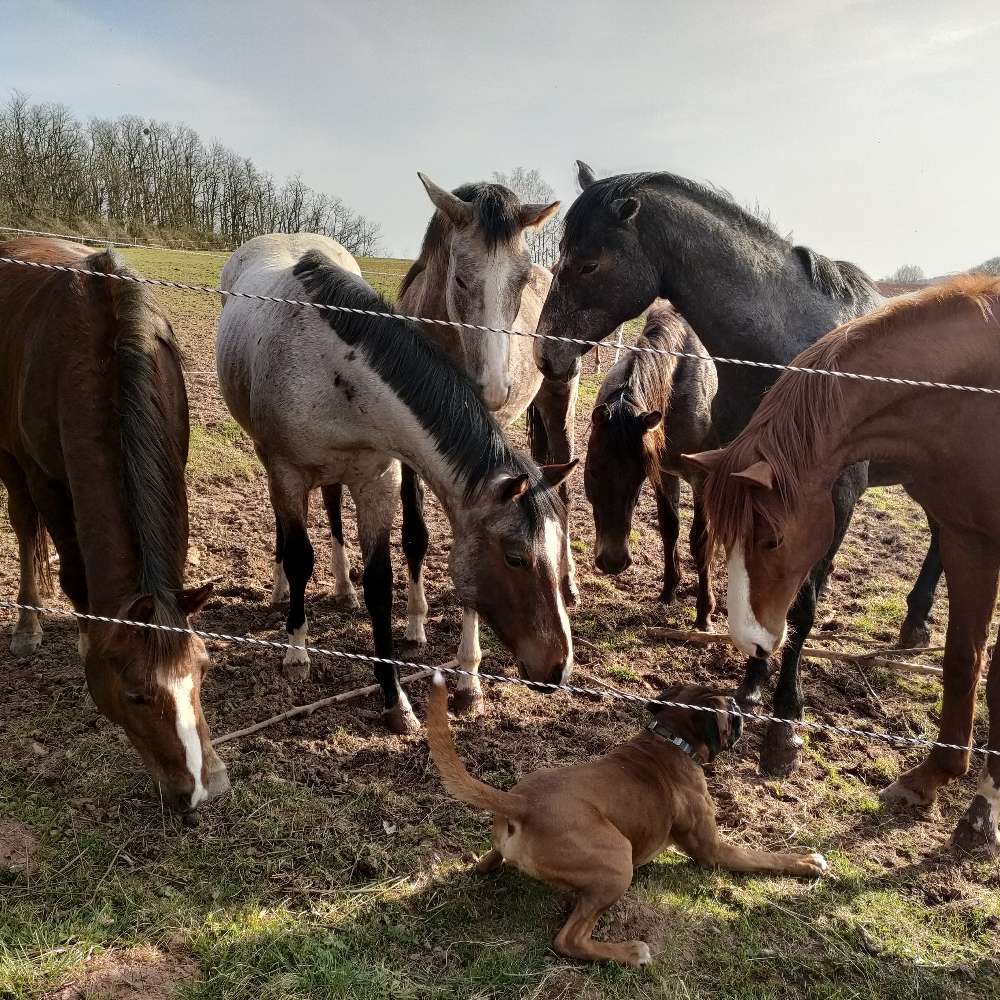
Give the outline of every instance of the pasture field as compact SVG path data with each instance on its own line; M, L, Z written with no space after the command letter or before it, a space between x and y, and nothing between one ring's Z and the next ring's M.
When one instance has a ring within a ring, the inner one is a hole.
M567 911L568 899L510 870L481 880L466 869L487 844L488 819L445 796L421 736L401 738L383 732L376 700L357 701L273 727L222 748L234 792L190 827L161 808L133 750L99 717L86 691L72 624L55 619L34 662L18 662L0 648L0 997L90 997L216 1000L511 998L598 1000L649 998L953 1000L997 997L1000 986L1000 867L996 862L955 860L946 839L972 794L973 777L952 783L931 812L885 810L875 793L921 754L819 733L810 734L801 772L779 783L757 777L760 726L750 723L739 747L713 764L709 778L725 837L752 847L819 849L832 862L828 877L813 883L700 869L672 851L639 872L629 893L598 925L598 937L646 939L658 958L640 971L564 961L549 946ZM227 417L211 374L217 299L180 292L161 293L189 359L192 418L190 580L217 578L216 591L199 622L207 630L282 638L284 613L268 606L273 528L262 471L240 429ZM651 696L678 678L735 686L743 668L726 647L680 647L649 640L648 626L693 622L694 576L685 546L686 581L676 607L657 604L662 563L653 500L645 493L636 519L635 566L619 579L592 571L593 528L578 475L573 525L582 601L572 616L580 682ZM530 769L566 764L606 751L634 734L644 719L634 706L487 685L487 716L454 725L459 751L473 773L505 788ZM922 515L899 491L871 491L861 502L822 606L816 641L892 645L927 540ZM933 737L940 705L940 684L933 678L812 660L803 669L809 715L822 721ZM311 680L292 689L281 675L279 654L216 643L202 699L214 736L369 680L367 667L314 660ZM319 512L310 515L318 568L307 598L314 644L368 653L371 633L364 613L337 610L330 595L330 551ZM457 645L461 615L447 577L447 524L429 498L432 543L428 558L429 645L417 658L430 664L450 659ZM126 250L128 261L147 275L215 285L224 256ZM16 594L16 552L6 519L0 532L0 595ZM380 289L392 295L405 261L364 260ZM405 613L403 560L394 538L396 629L401 637ZM483 670L510 672L510 659L486 631ZM935 643L943 640L946 600L935 609ZM355 566L359 558L352 513L344 519ZM577 435L585 447L589 406L582 405ZM427 687L416 685L411 696L421 715ZM599 379L589 375L581 397L591 400ZM986 738L980 711L976 742Z

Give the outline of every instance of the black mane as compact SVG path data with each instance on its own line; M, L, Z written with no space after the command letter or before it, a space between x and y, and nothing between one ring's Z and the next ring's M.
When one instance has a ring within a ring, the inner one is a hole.
M799 259L806 275L815 288L830 297L857 303L868 300L877 301L878 293L873 283L861 269L852 263L832 260L806 247L793 246L763 218L738 204L729 193L722 189L698 183L687 178L664 172L642 172L615 176L599 180L583 190L568 211L565 222L566 241L578 239L587 219L596 208L607 208L617 199L629 197L647 187L672 189L708 209L735 229L748 233L768 248L784 253L794 252Z
M521 504L533 525L541 525L546 513L563 514L557 493L546 486L537 467L511 449L496 421L484 405L472 380L412 321L326 312L322 313L338 338L361 351L367 363L405 404L433 440L453 471L464 480L467 499L473 499L496 474L528 475L534 485ZM394 308L362 279L333 263L320 251L310 250L298 262L292 271L311 299L325 304L392 313Z

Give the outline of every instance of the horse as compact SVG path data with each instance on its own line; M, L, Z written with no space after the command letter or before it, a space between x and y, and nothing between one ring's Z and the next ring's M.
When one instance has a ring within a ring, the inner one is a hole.
M375 656L392 657L392 581L389 534L400 491L402 461L431 486L448 516L454 536L449 568L467 619L481 614L516 657L523 677L548 682L564 681L572 670L572 641L560 584L565 572L565 511L556 491L577 463L542 467L514 453L473 383L416 325L403 319L362 316L238 297L229 301L221 313L217 342L217 365L223 397L234 418L249 435L266 470L282 548L282 565L291 590L288 615L289 663L308 664L304 591L314 565L305 524L310 489L331 483L344 483L355 497L364 565L363 595L373 628ZM242 247L233 291L381 312L393 311L353 270L337 265L326 237L278 234L256 239ZM385 724L399 734L419 727L393 666L378 662L373 669L383 692ZM422 560L421 539L407 539L404 527L406 559ZM227 268L224 286L237 270Z
M568 211L553 283L539 321L538 332L599 342L626 320L642 313L657 296L669 299L692 326L711 354L784 364L833 327L871 311L883 301L871 281L852 263L831 260L804 246L792 246L768 224L736 204L723 192L668 173L636 173L597 180L589 167L578 160L581 193ZM799 655L812 627L818 597L859 495L868 486L901 482L898 468L861 464L845 471L836 487L838 529L827 557L805 584L792 609L793 638L784 648L774 699L775 716L800 719L803 711L799 686ZM719 389L712 406L712 423L721 442L731 441L746 424L776 376L773 371L723 364L718 371ZM931 545L909 600L900 645L928 644L927 618L941 569L936 527L930 518ZM778 721L770 726L761 748L761 771L778 776L792 773L800 764L801 744L792 726ZM538 339L534 355L543 374L552 379L575 377L585 347ZM738 696L744 703L755 703L769 670L766 658L751 656Z
M213 750L199 695L209 660L202 639L183 631L210 597L211 585L185 590L183 578L188 541L188 521L184 474L190 429L181 355L168 320L147 287L120 278L133 275L111 251L98 252L59 240L25 239L0 243L0 256L114 275L111 280L7 264L0 287L0 477L7 490L9 518L18 542L20 569L19 604L40 606L48 572L48 535L59 553L59 583L77 612L178 628L176 633L80 620L78 645L90 692L100 712L123 728L168 803L185 812L228 790L227 770ZM10 651L18 658L30 658L43 640L38 613L22 609L14 627Z
M595 564L599 570L615 576L630 567L632 559L628 541L634 511L643 482L648 479L656 498L659 527L664 549L664 574L660 601L673 604L681 577L678 553L680 478L692 481L694 512L689 542L699 575L696 629L707 630L715 605L710 554L699 481L680 461L682 453L707 449L714 440L710 409L718 386L714 364L674 356L631 352L612 367L601 385L591 417L591 430L585 465L585 491L593 510L596 537ZM650 310L637 347L705 355L705 349L690 327L669 303L659 300Z
M558 210L560 202L522 204L514 193L501 184L482 182L465 184L449 192L421 173L417 174L434 208L418 256L405 275L398 294L398 309L406 314L533 333L552 279L551 271L532 263L525 240L525 231L544 225ZM446 351L451 359L470 374L486 404L504 429L527 412L528 441L534 460L541 462L566 462L572 458L575 433L574 415L579 379L567 382L544 380L535 363L531 338L427 324L420 328ZM477 714L483 710L482 692L475 676L463 675L455 695L454 708L464 714ZM459 651L459 665L474 674L481 659L476 618L468 617ZM404 468L403 504L415 520L423 500L420 485ZM569 607L578 601L574 559L566 536L564 599ZM563 488L561 498L569 509L570 494Z
M938 523L950 608L944 656L940 742L966 748L971 744L976 694L1000 576L1000 468L993 459L1000 422L997 397L965 392L789 373L782 374L745 429L726 449L692 457L708 474L704 495L714 537L726 548L729 568L729 621L732 638L744 652L774 652L786 636L785 616L810 568L823 556L837 530L831 490L843 468L868 459L896 463L907 472L910 492ZM797 366L966 384L1000 386L1000 280L992 276L964 276L895 301L826 335L794 360ZM961 849L1000 850L1000 756L988 757L975 798L954 832L953 843ZM942 784L968 771L969 750L935 747L923 762L902 775L882 792L883 800L930 806ZM1000 752L1000 649L993 651L987 686L989 749Z

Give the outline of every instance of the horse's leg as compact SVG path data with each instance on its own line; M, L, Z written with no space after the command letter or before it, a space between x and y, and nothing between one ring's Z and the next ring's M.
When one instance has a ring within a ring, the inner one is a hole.
M949 615L943 664L943 697L939 741L967 748L971 739L977 686L992 613L996 600L1000 558L978 535L968 534L943 527L940 533L941 553L948 581ZM963 775L968 769L969 751L934 747L923 762L903 774L880 794L884 801L928 805L933 802L940 787L953 778Z
M660 601L668 605L674 602L681 577L677 547L680 526L679 513L680 487L679 479L672 475L665 475L660 489L656 491L658 523L662 541L664 562L663 579Z
M533 442L532 456L541 464L570 462L573 458L575 447L575 412L579 383L579 374L567 383L557 382L544 378L533 403L544 426L545 434L545 454L538 454ZM572 495L566 482L559 486L559 494L566 508L565 551L565 573L562 583L563 595L567 608L576 606L580 597L576 579L575 562L572 555L570 526L571 520Z
M403 509L402 514L402 545L407 564L407 625L403 638L408 642L420 645L426 645L425 625L428 609L423 582L423 563L428 545L428 533L424 517L424 492L423 485L415 471L404 465L402 471L401 496Z
M332 569L334 577L334 599L337 604L346 608L358 608L360 603L350 577L350 568L344 543L342 517L342 498L343 488L340 483L323 485L321 491L330 526L332 550Z
M32 499L24 473L15 462L4 457L0 466L8 497L8 517L18 543L20 580L17 598L18 603L38 607L42 602L40 586L47 568L46 535L39 512ZM30 658L42 643L42 628L38 612L19 609L10 644L11 654L17 658Z
M459 667L469 673L459 675L452 706L457 714L476 716L482 715L486 707L478 674L482 656L479 638L478 612L466 607L463 611L462 632L457 656Z
M711 628L711 617L715 609L715 599L711 548L706 517L701 491L693 488L693 518L689 538L690 549L696 565L698 574L698 587L695 629L706 631Z
M943 570L940 552L939 529L937 522L928 515L927 519L930 530L930 543L920 571L912 590L907 597L907 613L899 635L898 645L902 648L924 648L930 645L930 629L928 619L934 601L935 591Z
M789 638L782 652L781 667L773 701L774 714L783 720L801 720L805 712L800 681L800 654L814 623L818 593L849 526L855 505L867 482L867 466L854 466L845 471L836 481L833 492L834 512L834 532L831 546L821 561L814 566L799 592L788 614ZM771 776L786 776L797 770L800 762L802 742L791 722L771 722L761 743L760 773Z
M281 603L289 598L289 585L284 571L283 564L285 544L283 529L280 520L275 516L275 533L276 537L275 548L273 585L270 602L273 606Z
M305 590L313 571L314 555L307 531L309 485L296 469L276 463L269 463L268 468L269 489L280 536L283 542L282 566L289 590L289 605L286 627L289 642L295 647L287 650L283 660L284 673L292 681L302 681L308 678L310 659L307 651L304 647L308 645L308 624L304 604Z
M364 601L372 623L375 656L390 659L394 657L392 630L392 573L390 547L390 534L400 490L398 472L394 475L388 470L384 474L351 486L357 511L359 534L364 561L363 584ZM388 730L398 734L416 732L421 727L400 684L397 667L391 664L375 663L374 674L382 689L384 702L383 717Z
M986 697L989 720L989 734L987 748L994 751L994 755L987 756L983 769L976 795L953 834L952 843L958 850L969 852L984 848L995 856L1000 850L1000 837L997 832L1000 819L1000 755L1000 696L1000 642L994 648L986 688Z

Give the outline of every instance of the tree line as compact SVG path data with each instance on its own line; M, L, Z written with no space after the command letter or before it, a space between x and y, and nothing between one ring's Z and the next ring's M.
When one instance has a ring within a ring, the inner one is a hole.
M207 243L236 246L261 233L306 231L330 235L356 256L374 255L382 237L379 225L349 208L340 198L313 190L296 176L279 185L271 175L217 141L207 144L192 128L129 116L80 122L61 104L35 103L16 91L0 109L0 217L11 225L63 222L79 228L103 224L137 237L153 231L190 236Z

